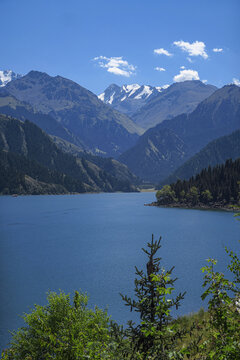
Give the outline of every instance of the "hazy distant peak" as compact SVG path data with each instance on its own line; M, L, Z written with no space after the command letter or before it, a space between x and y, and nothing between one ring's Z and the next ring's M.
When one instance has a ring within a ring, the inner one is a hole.
M149 99L149 101L136 112L132 116L136 124L140 126L145 129L152 127L164 120L169 119L178 115L182 113L189 113L193 111L199 103L210 95L218 89L212 85L207 85L198 80L187 80L183 82L176 82L169 86L163 91L159 93L154 97Z

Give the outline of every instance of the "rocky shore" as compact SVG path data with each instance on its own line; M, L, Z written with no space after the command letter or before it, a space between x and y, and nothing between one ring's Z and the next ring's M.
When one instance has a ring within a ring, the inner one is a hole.
M240 211L240 206L230 205L228 205L220 203L216 203L207 205L205 204L199 203L195 205L184 203L179 203L165 204L160 204L157 202L153 202L149 204L145 204L145 206L153 206L169 208L178 208L189 209L208 210L219 210L235 212L236 211Z

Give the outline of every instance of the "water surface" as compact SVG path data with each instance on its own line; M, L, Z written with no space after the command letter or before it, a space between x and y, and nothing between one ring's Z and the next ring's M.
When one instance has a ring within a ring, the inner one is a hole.
M219 261L219 269L225 270L228 259L223 249L226 245L235 251L239 248L240 224L234 219L233 214L221 211L210 211L160 208L144 206L154 200L155 193L115 193L113 194L86 194L82 195L5 197L0 197L0 270L0 349L9 341L8 330L16 329L24 323L18 316L32 308L34 304L46 304L46 291L60 289L72 293L77 289L88 293L90 297L90 305L96 304L103 308L108 307L109 314L120 323L124 323L133 316L124 305L119 295L120 292L131 295L133 293L135 273L134 266L145 269L146 257L141 250L151 238L152 233L157 237L162 236L162 247L159 254L162 258L162 265L167 269L175 265L174 273L179 279L176 283L178 290L188 292L178 314L183 314L198 310L202 305L200 297L202 290L202 274L200 270L208 257L216 257Z

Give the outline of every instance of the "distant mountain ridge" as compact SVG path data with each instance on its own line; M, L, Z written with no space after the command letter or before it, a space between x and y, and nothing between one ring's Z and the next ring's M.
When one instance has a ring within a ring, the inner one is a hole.
M148 85L143 85L135 84L119 86L115 84L111 84L105 91L97 97L106 104L110 105L115 109L131 117L137 111L151 99L155 97L159 93L168 87L170 85L165 85L161 87L155 87Z
M28 103L38 111L50 116L56 120L82 143L85 148L96 154L116 157L122 152L133 145L139 136L141 130L131 119L106 105L94 94L72 81L59 76L52 77L45 73L36 71L32 71L21 78L7 84L5 88L7 92L14 96L17 99Z
M192 80L172 84L166 89L148 101L144 106L140 108L138 112L135 113L131 116L135 123L144 129L148 129L155 126L165 120L170 119L184 113L191 113L196 108L198 104L216 91L218 88L212 85L207 85L198 80Z
M221 136L227 135L240 128L240 88L234 85L227 85L213 93L210 97L201 102L191 114L183 114L169 120L166 120L145 132L139 139L135 146L124 153L118 159L127 165L131 171L144 180L152 182L160 182L165 179L187 160L199 151L211 141Z

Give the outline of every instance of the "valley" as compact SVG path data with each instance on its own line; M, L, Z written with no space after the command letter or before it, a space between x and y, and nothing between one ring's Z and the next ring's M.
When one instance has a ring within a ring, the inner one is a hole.
M21 76L11 72L2 72L2 82L0 93L0 126L1 166L6 174L1 177L1 194L52 194L108 191L138 191L145 188L169 184L179 179L186 180L208 167L223 163L229 159L235 160L240 156L239 139L240 117L240 88L235 85L227 85L220 89L211 85L207 85L198 80L179 82L167 86L157 87L136 84L123 86L111 85L98 97L74 82L60 76L53 77L38 71L30 71L27 75Z
M219 1L111 1L43 0L5 1L0 2L1 21L0 100L0 359L8 360L240 360L240 255L239 251L240 199L240 83L239 0Z

